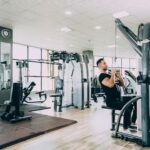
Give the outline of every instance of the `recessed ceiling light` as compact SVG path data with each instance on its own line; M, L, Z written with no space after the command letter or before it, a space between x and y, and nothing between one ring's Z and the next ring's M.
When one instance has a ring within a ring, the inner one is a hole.
M106 47L110 48L114 48L117 47L117 46L113 44L114 45L109 45Z
M120 39L120 36L118 35L115 37L118 39Z
M101 26L95 26L96 31L97 30L100 30L101 28Z
M67 27L64 27L60 29L62 30L60 31L65 32L69 32L73 30Z
M48 38L46 40L50 41L52 39Z
M71 16L72 14L72 12L68 10L63 13L67 16Z
M130 15L129 14L129 13L125 11L121 11L121 12L114 13L113 16L115 18L122 18Z

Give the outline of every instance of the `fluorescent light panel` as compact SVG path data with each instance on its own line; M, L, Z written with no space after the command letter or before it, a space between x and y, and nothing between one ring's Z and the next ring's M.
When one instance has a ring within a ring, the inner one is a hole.
M48 38L46 40L50 41L52 39Z
M117 46L113 44L114 45L109 45L106 47L110 48L114 48L117 47Z
M62 27L61 30L63 32L69 32L73 30L67 27Z
M101 28L101 26L95 26L96 31L97 30L100 30Z
M67 10L63 13L67 16L71 16L72 14L72 12L68 10Z
M118 35L115 37L118 39L120 39L120 36Z

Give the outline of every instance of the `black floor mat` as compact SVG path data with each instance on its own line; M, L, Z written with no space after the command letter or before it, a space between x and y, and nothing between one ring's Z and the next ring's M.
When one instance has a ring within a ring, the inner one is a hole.
M27 112L37 111L40 110L49 109L52 107L41 106L33 104L24 104L20 106L20 110ZM6 106L2 105L0 107L0 112L6 111L5 110Z
M29 113L27 114L32 115L32 120L30 121L24 121L13 124L12 124L8 122L0 121L0 149L4 148L17 143L34 137L42 134L56 130L66 126L71 125L78 122L72 120L55 117L33 113Z

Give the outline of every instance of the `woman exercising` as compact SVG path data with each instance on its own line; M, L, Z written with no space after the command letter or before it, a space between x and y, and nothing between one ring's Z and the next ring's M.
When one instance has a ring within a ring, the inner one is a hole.
M122 108L125 104L125 102L121 101L121 94L120 87L122 87L124 86L124 82L121 75L121 72L117 69L116 68L112 69L111 75L107 74L108 67L107 64L103 58L102 58L97 61L97 66L99 69L101 73L99 76L99 80L103 90L105 92L106 96L106 103L108 107L118 110L121 110ZM123 123L123 127L125 130L129 128L131 124L131 114L133 107L134 106L131 106L125 111L124 116ZM117 75L118 84L116 84L115 79ZM132 118L134 118L133 116ZM133 120L132 121L133 123Z

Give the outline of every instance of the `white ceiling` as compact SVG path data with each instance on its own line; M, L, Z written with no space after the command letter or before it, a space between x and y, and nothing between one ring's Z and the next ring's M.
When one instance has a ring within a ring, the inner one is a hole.
M127 17L122 19L125 24L129 26L135 33L140 22L149 22L150 12L150 0L85 0L0 0L0 25L13 28L14 34L14 41L16 42L38 46L47 48L52 49L75 51L80 51L88 49L93 49L96 55L114 55L114 48L109 48L106 46L114 44L115 32L115 27L114 20L112 16L113 13L122 11L126 11L131 15ZM127 56L135 57L137 56L123 36L118 32L121 38L117 40L117 56ZM72 29L72 31L67 33L62 32L59 30L63 27L68 27ZM71 16L65 16L63 12L67 10L73 11ZM94 27L98 25L101 26L101 30L95 30Z

